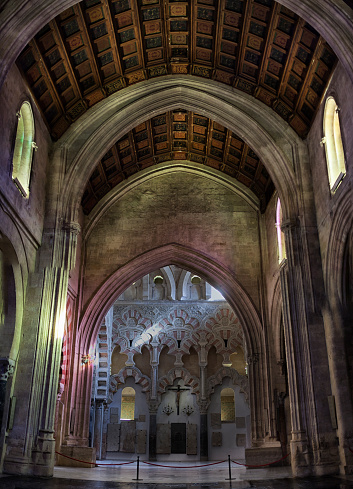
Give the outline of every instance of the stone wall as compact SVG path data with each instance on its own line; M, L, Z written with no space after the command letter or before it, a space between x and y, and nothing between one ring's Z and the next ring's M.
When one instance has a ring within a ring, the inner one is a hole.
M0 190L2 198L6 201L13 213L13 218L18 221L17 225L25 227L31 238L40 243L42 235L45 207L45 195L46 173L51 144L50 137L39 110L33 101L28 88L25 84L16 66L13 66L0 92L0 142L1 151L0 156L1 168L7 169L0 174ZM35 141L39 149L33 152L29 199L25 199L12 181L12 161L18 120L16 114L24 101L30 101L33 113L35 126ZM33 252L28 256L29 262L33 264ZM18 236L8 236L14 240L18 239ZM23 239L27 240L24 232Z
M18 407L22 400L19 394L19 385L25 386L26 392L31 378L32 363L28 362L29 371L22 370L22 378L17 373L17 363L20 356L25 357L24 349L34 352L37 340L34 321L29 328L21 324L28 319L33 304L29 298L27 286L31 272L34 272L38 250L41 244L44 221L46 194L46 174L51 144L49 134L38 109L17 68L13 65L0 92L0 166L2 170L0 174L0 258L1 276L0 299L0 334L2 339L0 343L0 467L8 450L8 441L14 424L18 419ZM38 148L33 154L28 199L23 196L12 179L13 158L18 120L17 113L25 101L30 102L34 119L34 140ZM37 276L32 275L32 285L36 287ZM22 431L21 439L26 436ZM34 339L30 334L34 332ZM23 309L26 303L27 309ZM12 421L8 424L10 417Z
M258 225L257 213L240 197L226 188L209 179L181 172L171 174L166 173L159 177L152 179L127 193L113 206L109 209L96 225L89 236L86 245L86 260L85 267L83 303L87 303L95 289L107 279L112 272L143 252L171 243L178 243L209 256L231 271L258 305L258 280L260 272Z
M338 64L307 139L308 146L310 153L311 169L313 180L315 187L315 201L317 217L317 222L320 241L320 246L323 263L323 268L325 271L331 228L335 214L339 207L345 194L350 191L352 186L353 148L353 139L351 135L353 124L353 101L351 96L353 88L351 81L342 66ZM325 151L325 146L320 144L323 134L323 121L325 102L329 96L333 96L340 108L339 115L347 173L341 184L338 188L335 194L331 194L329 185ZM338 273L334 270L330 270L330 273Z

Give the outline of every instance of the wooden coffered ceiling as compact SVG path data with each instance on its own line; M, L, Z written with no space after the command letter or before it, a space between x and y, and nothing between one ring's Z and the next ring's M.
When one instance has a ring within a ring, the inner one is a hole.
M302 138L306 136L336 61L333 51L312 27L288 9L271 0L191 0L186 2L170 0L85 0L63 12L43 28L28 45L18 59L18 63L44 115L53 138L57 139L90 107L109 95L137 82L169 74L185 74L213 79L249 93L272 108L291 125Z
M255 153L236 135L221 125L201 115L181 110L177 110L159 115L137 126L122 138L106 153L93 172L85 189L82 200L82 206L85 214L89 214L98 201L114 187L125 179L143 169L155 164L171 160L188 160L217 169L236 179L251 189L260 200L260 207L263 212L274 190L274 186L265 168Z

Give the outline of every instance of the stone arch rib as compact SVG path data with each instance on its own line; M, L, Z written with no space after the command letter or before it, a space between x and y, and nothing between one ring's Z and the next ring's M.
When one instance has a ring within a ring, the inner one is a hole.
M343 271L342 267L343 261L343 257L347 239L352 229L353 224L352 219L352 205L350 192L349 188L342 196L339 203L337 203L337 210L333 218L328 244L328 251L325 269L325 284L327 293L327 297L336 298L342 303L342 275Z
M98 327L101 323L108 309L131 281L139 278L160 266L172 264L188 269L204 277L209 283L217 285L222 284L226 299L236 313L244 328L244 333L249 351L259 352L263 351L263 336L260 318L256 309L250 298L230 272L219 263L195 250L176 244L170 244L146 252L120 268L101 286L91 301L81 319L79 332L81 347L88 348L94 344L97 335Z
M250 147L254 148L270 175L280 195L285 219L298 215L297 184L293 168L299 164L297 160L307 154L307 147L287 124L269 108L247 94L232 90L212 80L195 80L186 76L169 75L160 80L148 80L126 92L113 95L88 111L70 128L55 146L52 163L53 172L50 191L53 196L58 195L59 211L68 220L76 220L84 188L97 162L116 141L138 124L146 121L146 113L152 112L156 115L174 109L180 108L206 114L212 119L235 133L245 141ZM61 188L54 176L59 171L67 172ZM159 169L159 165L148 171L152 173ZM79 136L83 132L87 135L84 139ZM201 166L202 171L207 171Z

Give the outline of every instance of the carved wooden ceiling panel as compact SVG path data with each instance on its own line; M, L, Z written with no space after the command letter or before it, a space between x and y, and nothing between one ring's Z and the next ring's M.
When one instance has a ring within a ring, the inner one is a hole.
M122 138L106 153L93 172L85 189L82 200L83 211L87 215L102 197L123 180L143 169L155 164L171 160L188 160L217 169L236 179L251 189L260 200L260 207L263 212L274 190L274 186L265 168L255 153L236 135L221 125L201 115L185 111L178 110L159 115L137 126Z
M249 93L272 108L291 125L302 138L306 136L336 61L333 51L312 27L288 9L271 0L193 0L185 2L170 0L85 0L63 12L40 31L19 57L18 64L27 80L48 124L53 138L58 139L72 123L90 107L107 96L128 86L146 79L171 74L186 74L213 79Z

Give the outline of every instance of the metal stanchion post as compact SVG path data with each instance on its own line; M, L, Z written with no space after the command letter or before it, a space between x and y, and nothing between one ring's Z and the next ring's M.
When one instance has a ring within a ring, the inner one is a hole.
M236 478L232 478L231 475L231 464L230 455L228 455L228 462L229 474L229 478L227 479L224 480L233 480Z
M140 479L139 476L139 456L137 456L137 472L136 479L131 479L135 481L143 480L144 479Z

